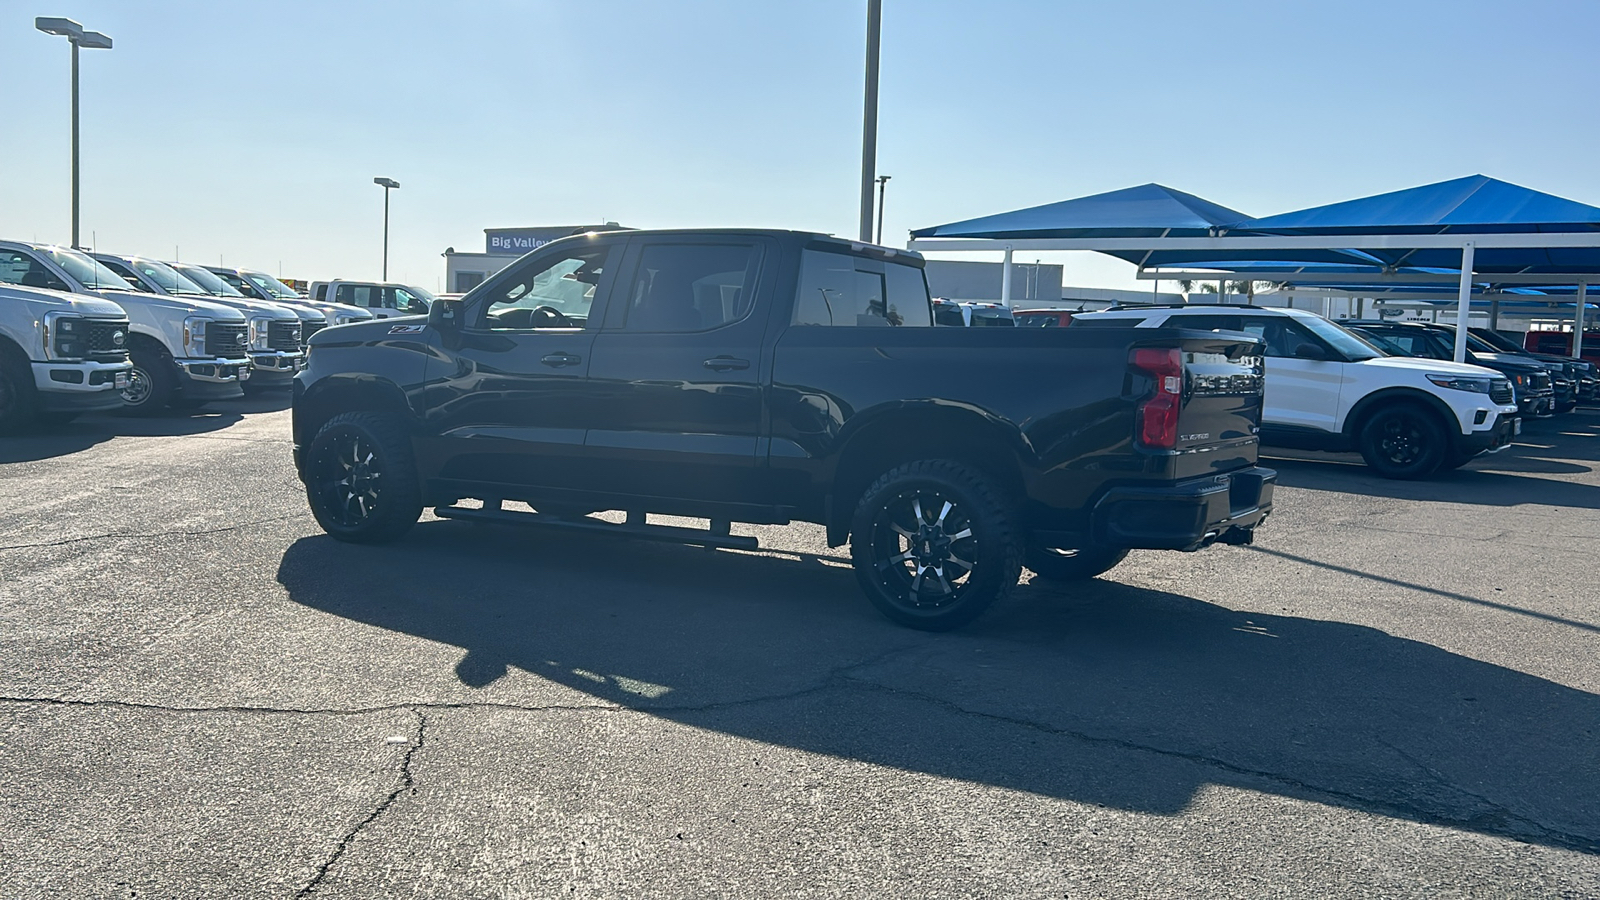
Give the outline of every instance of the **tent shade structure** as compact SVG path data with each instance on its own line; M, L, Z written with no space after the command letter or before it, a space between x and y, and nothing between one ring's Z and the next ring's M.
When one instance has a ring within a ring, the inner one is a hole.
M1600 208L1483 176L1477 175L1252 220L1216 203L1155 184L914 231L908 248L925 252L1003 250L1002 300L1008 303L1012 252L1089 250L1135 263L1142 279L1220 280L1241 275L1295 285L1387 286L1393 284L1434 285L1436 297L1453 282L1458 321L1465 321L1475 294L1495 302L1511 286L1575 284L1574 333L1582 333L1587 286L1600 283ZM1465 359L1465 330L1457 334L1456 360Z
M1146 237L1214 234L1219 229L1249 221L1251 217L1199 197L1152 183L1129 188L912 231L913 237L1026 238L1073 237Z

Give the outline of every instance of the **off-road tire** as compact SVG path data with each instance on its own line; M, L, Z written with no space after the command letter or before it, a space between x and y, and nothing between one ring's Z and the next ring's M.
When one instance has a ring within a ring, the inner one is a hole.
M1126 549L1099 547L1088 547L1075 550L1061 550L1039 547L1030 547L1025 555L1024 564L1036 577L1050 581L1076 581L1092 578L1104 573L1119 564L1130 552Z
M402 424L392 415L368 411L340 413L323 424L305 451L303 476L310 508L324 532L339 540L352 543L386 543L400 538L416 523L422 512L421 491L410 438Z
M1020 578L1022 554L1014 507L988 476L969 465L949 460L923 460L899 465L877 478L860 498L851 523L851 561L864 594L881 613L898 624L921 630L946 631L970 623L1014 588Z
M1373 412L1362 425L1358 437L1358 448L1367 465L1382 477L1403 480L1426 478L1436 473L1449 460L1452 450L1450 437L1438 415L1417 403L1402 402L1389 404Z

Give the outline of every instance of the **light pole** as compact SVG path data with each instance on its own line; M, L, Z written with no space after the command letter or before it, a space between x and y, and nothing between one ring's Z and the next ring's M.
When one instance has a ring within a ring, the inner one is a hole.
M887 175L881 175L876 178L879 187L878 200L878 217L876 237L875 243L882 245L883 228L885 187L886 183L892 177Z
M374 177L374 183L384 188L384 223L382 280L387 282L387 260L389 221L389 190L399 188L400 184L391 178L383 177Z
M863 133L863 149L861 182L859 239L864 243L872 240L872 188L875 171L879 68L879 51L881 27L881 0L868 0L867 43Z
M79 78L78 52L80 47L95 49L111 49L113 45L112 38L99 32L85 31L79 23L69 19L57 17L36 17L35 28L47 34L67 37L71 46L71 247L79 248L80 211L79 194Z

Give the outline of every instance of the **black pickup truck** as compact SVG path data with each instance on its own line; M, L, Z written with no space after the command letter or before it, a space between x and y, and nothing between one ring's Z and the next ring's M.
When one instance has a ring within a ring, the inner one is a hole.
M1275 472L1256 466L1263 383L1262 346L1250 335L1176 329L964 329L935 327L920 255L816 234L757 230L599 232L557 240L524 257L458 300L437 302L428 315L329 328L311 339L307 368L296 377L293 419L296 462L311 508L328 534L350 542L385 542L404 535L428 505L441 517L534 525L728 548L755 548L756 539L730 533L730 523L821 523L834 547L848 541L860 585L880 611L901 624L937 631L967 623L1017 584L1023 564L1046 579L1090 578L1116 565L1130 548L1193 550L1218 542L1244 544L1270 511ZM647 514L707 519L705 529L647 522Z

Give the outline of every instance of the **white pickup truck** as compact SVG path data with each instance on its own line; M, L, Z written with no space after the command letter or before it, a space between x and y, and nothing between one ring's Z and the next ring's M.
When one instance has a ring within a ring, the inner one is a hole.
M398 283L335 280L331 282L312 282L309 287L310 299L321 302L332 302L364 308L380 318L416 315L426 315L435 296L423 289Z
M110 301L0 282L0 435L25 429L36 420L63 421L79 413L117 409L123 405L119 390L127 386L132 368L127 351L129 324L126 312ZM19 262L13 253L0 250L0 270L9 271Z
M125 411L151 415L169 406L192 407L208 401L242 397L242 382L250 377L248 324L245 315L237 309L196 298L166 296L134 292L123 278L82 252L57 246L15 241L0 241L0 281L27 287L40 287L109 300L124 310L129 321L128 347L133 367L122 395Z
M215 297L185 276L163 262L145 257L92 253L92 257L126 280L133 289L142 292L182 298L196 298L233 307L246 315L249 323L248 354L252 373L245 385L247 391L275 388L288 389L296 372L303 368L305 355L301 335L302 318L292 309L283 305L238 298Z
M1260 438L1263 444L1324 451L1359 451L1368 466L1384 477L1406 479L1427 477L1439 471L1459 467L1480 454L1504 449L1521 429L1511 384L1500 371L1448 361L1391 356L1327 319L1302 310L1209 304L1203 305L1126 307L1100 312L1075 314L1069 327L1175 327L1246 332L1266 341L1265 391Z
M372 312L356 306L320 301L306 297L266 273L255 270L222 266L205 266L205 268L248 297L269 302L302 306L316 309L325 315L330 326L371 320L375 317Z

